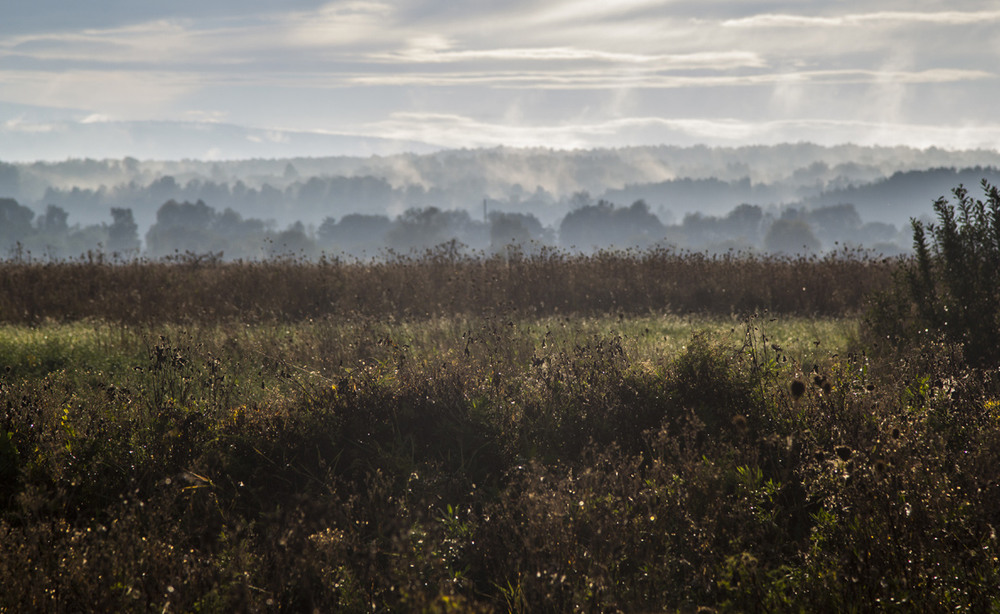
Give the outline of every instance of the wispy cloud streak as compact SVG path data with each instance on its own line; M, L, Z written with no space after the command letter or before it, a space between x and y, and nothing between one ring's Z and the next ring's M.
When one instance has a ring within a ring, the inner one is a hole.
M1000 122L974 126L961 124L939 125L876 122L859 120L832 120L820 118L755 122L731 118L714 120L698 119L670 119L659 117L634 117L591 123L570 123L541 126L512 126L485 122L461 115L442 114L398 113L383 121L365 126L365 133L400 140L424 140L434 137L440 145L456 147L510 145L521 147L541 147L571 149L613 144L624 136L631 139L634 144L654 144L664 142L687 144L702 143L719 146L731 146L749 143L773 144L795 141L799 135L813 142L829 145L850 142L861 145L902 145L923 148L934 146L950 149L993 149L1000 136Z
M875 12L828 16L814 16L790 14L762 14L722 21L722 27L751 28L825 27L843 27L872 25L905 26L915 24L950 26L979 25L1000 22L1000 11L984 11L964 12L956 11L922 12L879 11Z

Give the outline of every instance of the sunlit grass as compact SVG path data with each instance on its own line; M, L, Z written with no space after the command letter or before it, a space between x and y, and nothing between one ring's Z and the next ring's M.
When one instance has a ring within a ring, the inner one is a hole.
M674 357L685 350L693 334L707 334L718 344L736 351L743 347L749 327L757 334L758 341L762 332L770 350L773 343L791 360L804 364L828 361L832 355L846 352L857 337L858 323L857 318L810 318L791 316L740 318L729 318L667 315L626 318L591 318L572 321L571 327L577 335L610 334L620 335L633 360L641 362Z
M135 353L140 350L139 339L118 327L109 327L86 322L75 322L63 324L46 324L34 327L11 325L0 326L0 367L10 376L38 375L70 368L78 370L82 368L91 370L100 369L120 368L135 357Z
M331 318L293 323L167 325L133 329L89 323L50 323L33 327L10 325L0 326L0 360L12 375L43 374L69 367L121 371L147 360L147 348L161 339L197 348L247 372L263 364L287 367L291 376L304 382L323 383L361 364L395 366L401 356L412 365L432 367L436 364L466 361L502 350L508 365L526 369L535 358L573 349L597 337L618 337L632 365L664 364L685 350L693 334L709 335L717 345L739 352L747 341L748 326L760 341L762 332L769 352L776 345L787 359L803 366L828 362L832 356L845 353L857 335L858 321L853 318L758 317L749 319L663 314L638 317L546 317L529 319L446 317L409 321Z

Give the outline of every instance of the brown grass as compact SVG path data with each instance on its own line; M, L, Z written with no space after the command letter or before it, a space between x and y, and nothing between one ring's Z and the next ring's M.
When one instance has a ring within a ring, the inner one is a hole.
M716 256L660 250L644 252L610 252L578 257L555 251L522 258L464 258L432 253L420 258L399 257L387 262L369 263L275 261L240 263L225 263L192 258L169 262L140 261L112 266L99 259L52 263L0 263L0 322L33 324L47 320L66 321L95 318L123 323L299 320L335 314L361 313L369 316L406 318L515 312L528 315L620 313L624 315L671 312L731 315L766 310L776 314L821 315L857 314L864 308L866 295L889 286L899 262L850 251L824 257L789 258L743 254Z

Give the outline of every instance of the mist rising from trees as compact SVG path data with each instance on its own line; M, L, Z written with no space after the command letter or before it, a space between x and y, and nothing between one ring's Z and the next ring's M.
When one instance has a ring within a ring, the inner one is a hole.
M376 257L389 251L408 253L441 247L466 252L529 251L548 246L577 251L665 246L701 251L753 250L787 252L820 252L858 244L887 254L909 250L909 238L901 231L912 217L926 216L932 201L960 183L974 185L984 178L1000 183L999 153L796 144L760 148L656 147L568 152L544 150L485 149L369 158L307 158L218 162L195 161L73 160L58 163L0 164L0 255L27 254L37 258L70 258L88 251L160 258L186 252L220 254L227 259L258 259L280 255Z
M362 260L444 251L454 255L530 254L554 247L569 252L592 253L599 250L669 248L715 253L746 251L798 254L856 246L887 254L903 252L897 227L881 223L863 223L852 205L840 205L812 210L786 209L770 212L756 205L741 205L723 217L689 214L678 224L665 225L642 200L621 208L607 201L585 202L566 214L556 227L548 227L531 214L494 211L477 220L464 210L444 210L433 207L408 209L398 216L355 214L326 218L317 228L297 222L281 228L257 218L245 218L231 207L221 211L200 200L194 202L169 200L157 210L155 221L141 238L130 209L112 208L109 222L88 225L70 224L68 212L52 204L41 217L12 199L0 199L0 246L6 257L54 260L73 258L89 251L124 261L141 256L156 259L193 255L230 260L261 260L282 257L315 259L321 256ZM577 201L587 201L586 195L577 195Z

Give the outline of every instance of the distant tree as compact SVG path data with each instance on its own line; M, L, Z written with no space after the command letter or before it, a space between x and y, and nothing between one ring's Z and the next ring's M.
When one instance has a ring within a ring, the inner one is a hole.
M57 251L50 246L45 247L51 250L50 254L54 257L70 257L83 255L89 251L97 251L108 244L108 224L92 224L81 227L76 224L71 228L66 238L65 247L60 247Z
M337 233L337 219L331 216L323 219L317 231L317 237L323 247L332 246L335 240Z
M634 202L631 206L616 210L614 215L617 231L625 247L634 246L647 247L663 238L664 232L664 226L656 215L652 213L646 201L640 199Z
M365 254L372 255L387 246L387 234L393 226L393 222L386 216L382 215L360 214L355 213L346 215L338 222L332 217L325 218L317 232L317 237L320 247L328 252L338 254L345 254L359 257Z
M341 219L337 226L338 230L338 234L341 238L354 237L359 236L384 241L384 237L390 226L391 222L388 217L382 215L348 214Z
M194 203L186 202L179 203L174 200L169 200L161 206L156 215L156 223L165 226L175 226L193 228L206 228L212 225L217 214L215 210L204 202L200 200Z
M859 227L862 223L861 217L858 213L854 204L845 203L821 207L810 211L806 215L810 222L826 227L849 231L853 230Z
M591 206L595 203L589 192L585 191L578 191L571 196L569 202L569 206L571 210L581 209L585 207Z
M29 236L22 239L23 246L33 254L43 254L47 259L55 260L68 255L76 255L67 253L67 247L69 235L68 214L64 209L50 204L43 215L37 217L35 221L35 231Z
M44 215L38 218L37 223L39 232L53 235L64 234L68 232L68 212L56 205L49 204L46 208Z
M20 187L20 173L18 167L12 164L0 162L0 196L16 197L19 193Z
M763 211L759 205L741 204L732 210L725 218L725 225L733 237L753 237L755 241L760 232L760 225L764 216Z
M857 243L858 230L862 227L862 220L854 205L841 203L818 208L811 211L804 212L803 217L815 229L818 236L829 245L835 242L846 243Z
M498 212L489 215L490 227L490 248L493 253L501 253L511 247L522 251L536 236L540 236L541 226L537 219L532 216L521 214L502 213Z
M178 198L181 188L174 177L169 175L165 175L154 181L148 187L147 192L152 202L161 202Z
M146 237L147 250L152 257L162 257L178 252L202 253L223 251L225 246L214 231L214 223L218 213L202 201L194 203L169 200L158 209L155 222L148 231Z
M268 234L267 224L262 220L254 218L244 218L235 210L228 208L215 219L212 227L214 232L217 249L223 250L227 259L258 259L265 256L265 240Z
M559 228L560 244L567 248L574 247L585 250L615 247L622 248L635 247L646 247L662 239L665 231L663 224L650 210L646 202L642 200L635 201L631 206L617 209L608 201L601 200L595 205L585 206L571 211L563 218Z
M408 209L396 220L387 234L388 246L401 251L422 250L432 248L456 238L460 240L469 235L473 225L468 211L444 211L436 207L430 207L425 209Z
M23 242L35 232L32 223L35 213L29 208L21 205L15 200L11 198L0 198L0 249L8 250L18 242Z
M123 256L132 256L137 254L140 247L138 232L138 227L134 220L131 208L111 208L112 223L108 229L108 250Z
M762 233L761 228L764 218L763 210L758 205L740 204L723 217L718 217L696 213L686 214L679 228L669 228L670 240L680 246L689 249L719 253L723 253L732 250L745 250L759 247Z
M582 206L572 210L564 216L559 227L559 243L566 248L576 248L586 250L608 246L608 232L614 210L613 204L607 201L601 200L595 204Z
M783 218L774 221L767 233L764 240L765 249L770 252L775 253L792 255L797 254L811 254L820 250L821 244L806 221L796 218Z
M304 226L301 222L295 222L285 230L272 237L272 241L269 252L272 257L292 257L313 258L317 252L316 242L308 235Z
M300 204L310 207L322 207L329 204L329 199L330 185L328 179L317 177L311 177L306 181L298 185L298 200Z
M877 245L896 244L896 248L893 253L900 251L899 238L901 234L900 230L893 225L880 222L870 222L860 227L855 235L855 242L863 246L873 248Z

